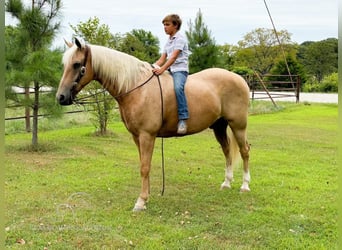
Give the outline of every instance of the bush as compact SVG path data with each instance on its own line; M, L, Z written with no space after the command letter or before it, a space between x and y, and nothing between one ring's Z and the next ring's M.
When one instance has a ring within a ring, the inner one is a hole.
M338 92L338 75L337 73L333 73L329 75L324 77L321 83L320 83L314 79L309 80L304 84L303 89L304 92L317 92L330 93L334 93Z
M322 87L322 92L338 92L338 75L337 73L333 73L323 78L321 85Z
M318 82L313 82L307 81L304 85L302 89L303 92L321 92L320 90L320 86Z

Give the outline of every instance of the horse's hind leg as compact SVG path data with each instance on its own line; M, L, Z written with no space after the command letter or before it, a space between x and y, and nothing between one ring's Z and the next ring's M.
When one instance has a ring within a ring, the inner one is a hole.
M214 131L215 136L221 147L226 160L225 181L221 184L221 189L227 188L231 188L231 183L233 180L233 173L232 158L230 153L229 140L228 136L227 135L227 129L228 123L225 119L221 118L212 125L211 127Z
M243 161L243 181L242 185L240 189L241 192L246 192L250 191L249 184L251 177L250 179L249 164L249 156L250 146L248 143L246 133L246 127L237 128L235 127L230 124L230 128L231 127L237 143L239 147L241 157Z

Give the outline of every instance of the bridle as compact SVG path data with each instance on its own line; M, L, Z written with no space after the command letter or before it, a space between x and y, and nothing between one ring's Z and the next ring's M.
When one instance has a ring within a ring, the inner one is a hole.
M85 47L85 57L83 63L81 64L78 76L75 82L77 83L75 84L79 84L80 81L85 74L86 72L86 65L88 57L89 49L87 45Z

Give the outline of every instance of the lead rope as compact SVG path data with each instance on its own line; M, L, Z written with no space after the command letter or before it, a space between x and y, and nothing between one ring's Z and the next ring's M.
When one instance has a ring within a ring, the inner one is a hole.
M161 196L163 196L165 189L165 171L164 150L164 137L161 137L161 146L162 164L162 185ZM161 102L161 120L163 125L163 115L164 111L163 104L163 96L161 84L160 80L159 75L156 75L158 80L160 90Z

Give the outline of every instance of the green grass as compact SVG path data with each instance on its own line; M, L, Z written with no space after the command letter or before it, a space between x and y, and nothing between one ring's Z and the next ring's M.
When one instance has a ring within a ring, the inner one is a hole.
M250 163L252 180L250 193L239 193L242 176L242 167L235 169L235 180L231 190L218 190L224 178L224 160L221 151L210 129L190 137L165 139L165 156L166 188L164 196L160 196L161 184L161 142L157 140L152 164L151 181L151 196L147 211L133 214L132 209L140 190L138 154L130 135L121 122L110 123L111 136L97 137L93 135L94 129L92 125L63 126L66 128L40 132L41 152L27 151L31 135L22 133L6 135L5 171L6 217L6 248L11 249L97 249L337 249L337 116L338 110L337 105L305 105L283 104L282 108L249 117L248 138L252 145ZM22 238L26 244L18 243Z

